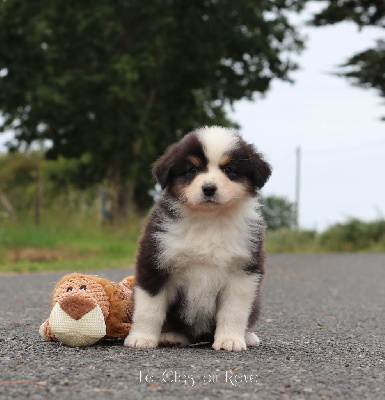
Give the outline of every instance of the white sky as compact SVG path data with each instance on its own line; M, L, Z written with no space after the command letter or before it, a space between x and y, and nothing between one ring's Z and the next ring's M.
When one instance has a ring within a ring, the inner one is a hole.
M385 122L380 122L380 117L385 115L385 106L376 92L352 87L343 79L327 74L337 70L337 65L342 64L350 56L373 45L374 40L385 36L382 28L366 28L360 32L354 24L343 23L335 26L317 28L303 27L301 31L308 36L307 49L297 58L302 70L293 74L295 85L275 81L265 99L252 102L242 101L236 104L234 112L230 112L230 117L242 126L241 130L246 140L253 142L267 157L273 166L273 174L263 191L265 195L285 196L294 202L295 184L295 148L301 145L302 157L300 211L300 227L321 230L334 223L343 221L352 216L367 220L385 216ZM3 145L8 135L0 135L0 151L4 149Z
M300 227L321 230L336 222L342 222L352 216L367 220L385 217L385 122L380 122L380 117L385 116L385 105L376 92L350 86L344 79L327 74L337 70L337 66L346 61L349 56L374 45L374 39L384 38L384 29L366 28L360 32L354 24L343 23L335 26L316 28L304 27L303 31L308 35L307 48L298 58L301 70L292 75L295 81L294 85L275 81L266 98L255 102L242 101L236 104L234 112L229 115L242 126L241 131L246 140L254 143L267 157L273 167L273 174L263 190L264 195L284 196L293 201L295 196L295 150L298 145L302 150L301 168Z

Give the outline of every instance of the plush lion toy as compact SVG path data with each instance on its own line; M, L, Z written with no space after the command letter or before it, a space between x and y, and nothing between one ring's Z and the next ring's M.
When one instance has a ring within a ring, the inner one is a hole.
M128 334L131 327L131 320L134 306L133 299L133 288L134 280L132 276L124 279L119 283L112 282L104 278L92 275L83 275L76 272L63 277L54 289L50 316L41 326L39 330L40 335L46 340L59 340L64 344L72 347L92 345L103 338L125 338Z

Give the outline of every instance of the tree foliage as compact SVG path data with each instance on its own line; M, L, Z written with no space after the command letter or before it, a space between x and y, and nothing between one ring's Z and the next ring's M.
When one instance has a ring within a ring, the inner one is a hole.
M341 75L347 78L355 85L360 87L376 89L379 93L381 97L385 98L385 40L378 40L377 44L374 48L368 49L351 57L343 66L345 68L345 72ZM385 116L381 119L385 120Z
M329 0L325 8L320 12L314 16L312 23L316 26L323 26L338 23L344 21L352 21L362 28L366 26L377 26L381 28L385 28L385 0ZM385 39L379 39L375 46L352 56L342 65L343 71L337 75L347 78L353 84L360 87L376 89L379 93L381 97L385 97Z
M262 197L261 202L262 206L261 211L267 225L267 228L271 230L276 230L280 228L294 228L295 222L295 205L284 197L270 196L266 197Z
M371 25L376 26L385 27L385 2L382 0L330 0L326 2L326 7L320 12L315 15L312 23L317 26L321 26L338 23L344 21L352 21L362 28L362 27ZM321 1L325 4L324 0Z
M225 112L225 106L243 98L251 99L254 93L266 93L273 79L290 80L289 75L297 66L290 58L291 53L301 50L302 42L296 30L288 21L288 11L300 11L304 0L265 0L257 2L250 0L167 0L149 0L144 3L138 0L92 1L54 0L0 0L0 109L4 117L0 129L15 131L15 139L10 146L16 148L23 144L29 145L37 140L50 140L47 156L54 159L60 156L77 159L79 163L76 177L79 184L86 185L105 180L114 188L117 200L126 189L141 207L148 203L148 189L152 184L149 166L167 145L195 127L208 124L232 125Z

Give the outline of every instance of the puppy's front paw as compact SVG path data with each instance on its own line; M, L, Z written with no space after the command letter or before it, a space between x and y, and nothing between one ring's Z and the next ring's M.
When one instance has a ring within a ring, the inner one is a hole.
M221 337L215 338L215 340L212 347L216 350L225 349L223 350L234 351L246 350L246 343L244 337L240 336L231 336L227 337Z
M150 335L136 334L129 334L126 338L124 342L124 346L136 348L152 348L157 347L158 343L158 339L154 336Z
M255 333L251 332L246 332L245 337L245 339L247 346L259 346L260 343L260 339L259 338Z

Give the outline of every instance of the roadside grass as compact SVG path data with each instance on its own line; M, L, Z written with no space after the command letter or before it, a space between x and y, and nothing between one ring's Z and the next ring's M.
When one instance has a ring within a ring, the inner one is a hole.
M0 225L0 272L26 272L49 271L63 271L68 272L92 269L128 267L133 265L137 246L137 242L141 227L141 222L140 218L133 218L127 224L115 227L100 226L96 223L81 221L60 221L44 223L38 227L29 222L19 226L14 226L9 223Z
M325 231L320 233L312 230L303 230L297 231L285 228L274 230L267 230L266 235L266 249L267 253L318 253L347 252L351 253L358 252L367 252L372 253L385 252L385 224L382 220L369 223L358 222L354 220L343 224L338 224L334 225ZM357 228L357 224L360 229Z
M266 230L266 236L265 245L267 253L311 253L324 252L325 250L319 245L319 236L316 231L310 231L304 230L300 231L296 231L286 228L283 228L275 230Z
M37 227L27 217L20 226L12 225L10 221L0 219L0 273L51 271L58 271L69 272L94 269L113 268L125 268L133 266L143 219L137 216L131 217L128 221L113 227L109 226L100 226L94 217L82 218L63 213L45 219L41 226ZM355 222L343 225L336 225L321 234L314 231L294 231L289 229L267 230L266 235L266 253L304 253L339 252L385 252L385 224L381 221L370 224L359 224Z

